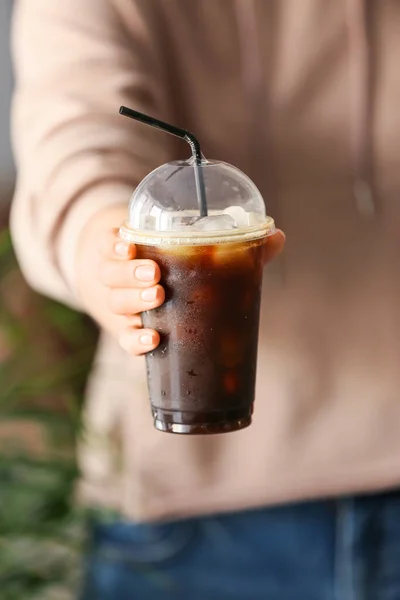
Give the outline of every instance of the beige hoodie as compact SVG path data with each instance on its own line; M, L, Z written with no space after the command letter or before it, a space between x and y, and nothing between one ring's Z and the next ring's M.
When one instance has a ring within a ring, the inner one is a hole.
M70 0L66 2L19 0L15 13L14 42L17 82L14 106L14 141L19 171L12 221L15 246L25 275L36 289L76 306L72 260L77 237L88 219L101 207L128 201L132 189L153 167L188 152L176 141L118 116L118 106L125 104L194 131L201 140L206 156L231 162L248 173L263 192L268 210L287 234L287 247L278 269L267 268L263 294L254 425L242 432L204 438L167 435L153 430L143 359L128 358L111 339L103 336L88 389L87 420L90 432L80 452L84 476L80 489L87 501L111 506L138 520L221 511L291 500L396 486L400 481L400 200L400 67L400 4L389 0L367 3L360 0L196 0Z

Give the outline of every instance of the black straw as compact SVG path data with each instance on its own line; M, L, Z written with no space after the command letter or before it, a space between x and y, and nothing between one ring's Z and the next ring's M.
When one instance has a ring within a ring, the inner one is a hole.
M119 110L120 114L171 134L184 140L190 145L194 162L194 168L197 196L201 218L208 215L205 186L202 168L202 155L199 142L195 136L190 132L167 123L124 106L121 106Z

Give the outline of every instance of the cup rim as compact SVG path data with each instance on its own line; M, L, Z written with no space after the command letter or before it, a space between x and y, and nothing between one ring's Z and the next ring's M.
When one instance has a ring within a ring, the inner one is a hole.
M127 242L154 246L185 245L191 246L198 245L209 245L256 240L274 234L276 231L275 223L272 217L267 216L265 222L254 226L226 231L194 231L189 235L184 231L149 231L136 229L130 227L128 221L123 222L119 230L119 236Z

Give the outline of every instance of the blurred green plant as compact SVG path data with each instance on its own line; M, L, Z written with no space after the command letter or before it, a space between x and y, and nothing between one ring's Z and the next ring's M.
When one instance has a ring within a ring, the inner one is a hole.
M0 525L0 600L71 600L79 577L79 558L84 538L84 516L73 504L73 489L77 474L74 443L80 429L80 417L85 383L92 360L97 337L96 327L85 317L64 306L35 294L25 283L18 269L7 226L0 229Z

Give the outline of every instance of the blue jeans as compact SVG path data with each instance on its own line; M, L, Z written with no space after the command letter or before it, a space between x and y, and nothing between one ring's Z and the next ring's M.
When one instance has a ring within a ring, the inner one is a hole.
M400 600L400 492L379 495L297 504L209 517L196 518L165 524L140 525L129 523L97 524L93 526L82 600L349 600Z

